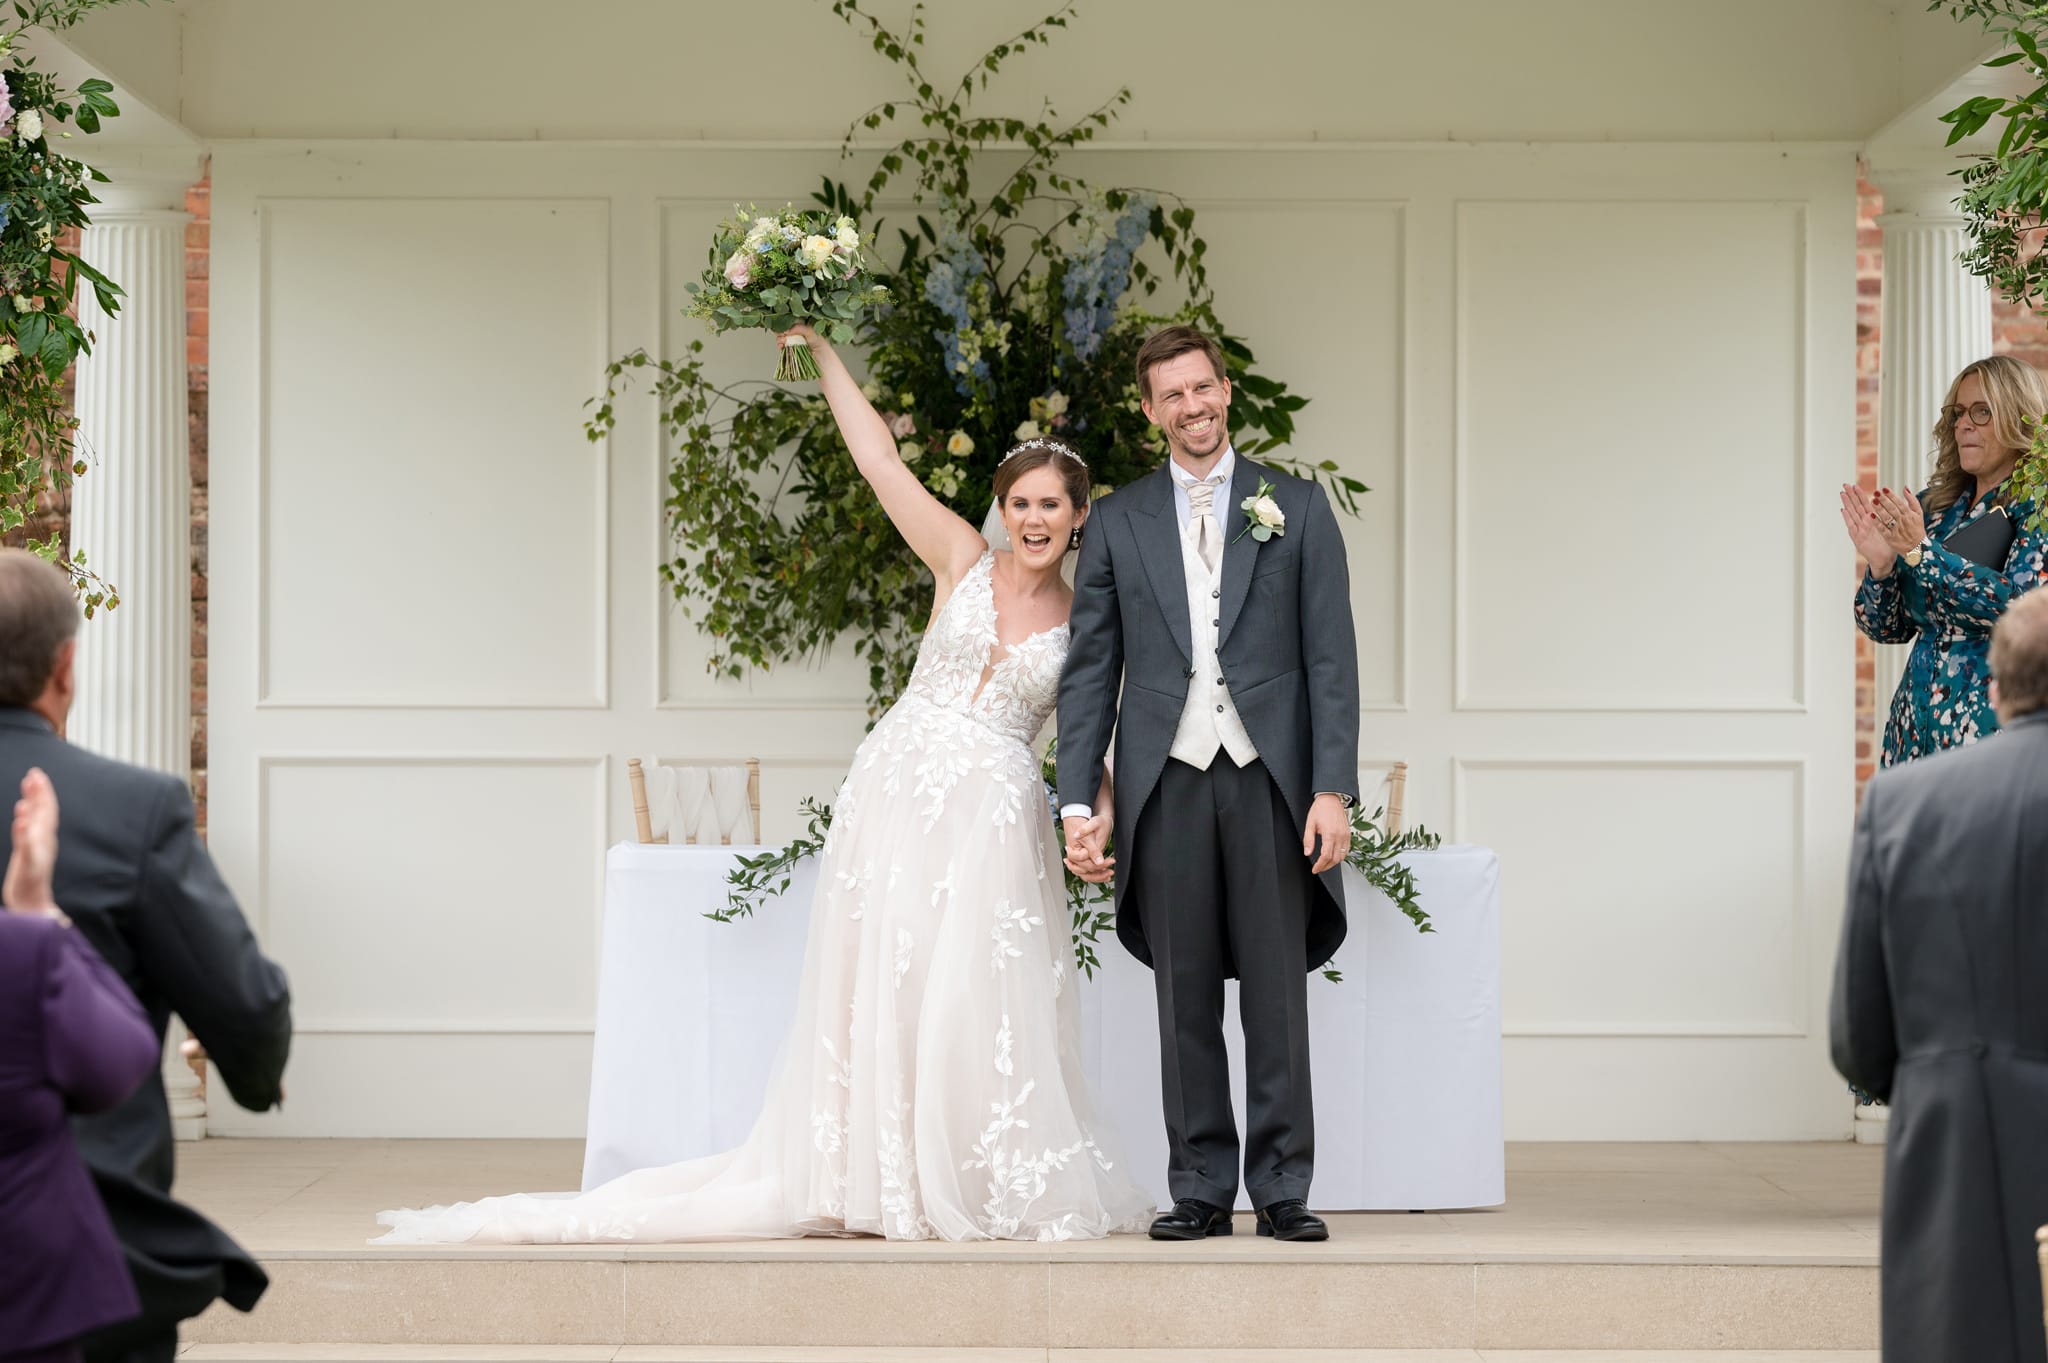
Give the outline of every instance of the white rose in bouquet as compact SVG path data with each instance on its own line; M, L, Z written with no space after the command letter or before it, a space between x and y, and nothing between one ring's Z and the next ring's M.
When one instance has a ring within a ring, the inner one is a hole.
M799 259L806 268L815 272L822 271L831 261L836 249L836 243L832 238L820 235L805 237L798 252Z

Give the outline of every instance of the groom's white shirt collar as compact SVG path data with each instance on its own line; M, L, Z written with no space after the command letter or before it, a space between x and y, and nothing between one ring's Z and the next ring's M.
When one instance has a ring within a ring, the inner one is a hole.
M1191 518L1191 511L1188 490L1195 483L1205 481L1214 483L1227 492L1234 474L1235 457L1234 446L1227 444L1224 453L1206 479L1197 479L1169 456L1167 466L1173 481L1174 502L1179 523L1184 530ZM1220 525L1223 503L1227 498L1219 496L1215 503Z

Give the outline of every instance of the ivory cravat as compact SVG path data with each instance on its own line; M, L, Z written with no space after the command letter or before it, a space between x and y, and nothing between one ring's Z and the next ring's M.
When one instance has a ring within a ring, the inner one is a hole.
M1192 537L1197 556L1212 574L1219 568L1221 553L1221 529L1214 512L1215 480L1192 483L1187 488L1190 510L1189 533Z

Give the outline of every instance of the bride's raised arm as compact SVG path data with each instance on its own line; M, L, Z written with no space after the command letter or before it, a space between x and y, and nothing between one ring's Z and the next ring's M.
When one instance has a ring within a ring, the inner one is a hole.
M901 459L894 436L832 347L809 325L801 324L791 330L808 341L820 373L819 383L860 473L875 492L893 526L936 578L941 601L988 546L978 531L936 497Z

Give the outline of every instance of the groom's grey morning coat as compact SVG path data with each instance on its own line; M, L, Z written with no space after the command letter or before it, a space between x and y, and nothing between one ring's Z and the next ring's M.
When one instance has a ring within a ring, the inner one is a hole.
M1322 487L1257 463L1239 453L1228 495L1217 498L1217 517L1226 541L1221 580L1219 662L1237 712L1299 828L1317 791L1357 797L1358 679L1346 564L1335 514ZM1117 932L1127 949L1149 965L1153 961L1128 890L1137 819L1165 767L1193 677L1188 586L1170 474L1164 467L1095 503L1083 534L1071 614L1071 642L1058 699L1060 805L1093 804L1114 729ZM1330 959L1346 932L1340 870L1325 871L1309 924L1308 963L1312 970ZM1241 506L1264 478L1285 517L1285 531L1262 543L1248 534Z

